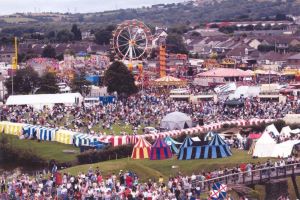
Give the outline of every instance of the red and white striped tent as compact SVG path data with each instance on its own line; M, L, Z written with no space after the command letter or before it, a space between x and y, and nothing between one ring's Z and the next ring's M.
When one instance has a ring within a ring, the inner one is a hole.
M173 137L179 136L180 135L184 133L187 134L193 134L202 133L210 131L215 131L221 128L226 124L230 125L234 125L242 127L245 126L258 125L264 123L269 123L275 120L273 119L263 119L253 118L251 119L244 119L220 122L208 124L203 126L199 126L191 128L179 130L175 130L164 132L152 134L134 135L127 135L115 136L111 135L103 136L99 136L102 138L101 140L109 142L113 145L111 146L117 146L129 144L136 144L141 137L150 139L155 140L159 138L164 138L168 136Z
M132 155L131 158L134 159L142 159L149 158L150 153L151 145L147 140L146 142L146 139L142 137L140 137L138 141L135 145L133 149Z

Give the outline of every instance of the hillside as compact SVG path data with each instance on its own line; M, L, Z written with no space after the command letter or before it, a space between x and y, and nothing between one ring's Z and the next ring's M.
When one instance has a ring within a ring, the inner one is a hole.
M80 24L81 28L84 29L98 28L104 25L113 24L117 24L125 20L134 18L139 19L151 25L172 26L180 24L193 25L199 25L207 22L229 20L246 20L267 19L278 14L289 14L298 15L300 8L300 0L288 0L284 1L272 0L254 0L250 1L240 0L197 0L178 4L154 5L151 7L145 7L137 9L124 9L94 13L76 14L64 13L66 14L56 13L17 14L8 16L0 16L0 24L1 28L22 26L28 28L28 23L36 31L43 31L65 28L74 23Z

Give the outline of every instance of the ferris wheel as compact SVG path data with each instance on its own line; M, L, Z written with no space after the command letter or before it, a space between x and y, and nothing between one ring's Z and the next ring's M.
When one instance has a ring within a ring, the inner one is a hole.
M116 57L122 60L127 60L131 61L136 60L141 60L145 58L150 54L152 46L152 36L151 31L143 22L133 19L135 20L129 20L125 21L119 25L113 33L113 37L111 43L112 50Z

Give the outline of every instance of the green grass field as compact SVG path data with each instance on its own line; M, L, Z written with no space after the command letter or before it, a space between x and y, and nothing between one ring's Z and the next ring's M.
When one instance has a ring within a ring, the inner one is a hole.
M36 20L34 19L22 17L4 17L0 18L1 19L5 21L7 23L22 23L35 22Z
M131 170L138 174L141 180L145 181L152 177L157 179L160 175L166 178L180 171L181 173L185 174L190 175L194 172L198 173L204 171L212 170L227 167L232 167L238 165L242 163L255 162L263 162L267 160L266 158L256 159L252 159L251 155L248 155L246 151L237 150L233 150L233 156L228 158L218 159L196 160L180 161L175 157L171 159L165 160L153 161L148 159L140 160L133 160L129 158L114 160L92 164L81 165L73 167L63 170L64 172L68 172L72 174L76 175L80 172L86 172L90 167L94 168L99 167L106 176L112 173L117 173L121 170Z
M31 149L37 156L42 158L45 160L49 160L53 159L61 163L66 162L76 161L76 157L79 153L79 148L77 148L71 145L68 145L55 142L50 142L44 141L40 142L33 140L22 140L18 139L18 137L10 135L6 135L8 139L10 145L11 145L15 148L20 150L21 151L27 149ZM74 150L77 152L73 154L68 154L63 152L65 150Z

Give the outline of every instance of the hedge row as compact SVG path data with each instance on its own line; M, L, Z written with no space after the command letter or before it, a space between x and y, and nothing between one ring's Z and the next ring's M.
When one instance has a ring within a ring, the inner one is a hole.
M77 157L79 164L86 164L99 162L116 159L125 158L129 156L131 156L133 149L133 145L121 145L123 146L112 147L112 146L105 148L107 149L99 150L89 150L84 152L77 156Z
M36 154L32 149L24 149L21 151L13 146L9 144L8 139L7 137L2 134L2 135L0 138L0 162L15 163L21 163L19 164L26 163L29 167L30 165L34 166L38 166L43 165L43 166L47 165L47 161L46 161L38 156Z

